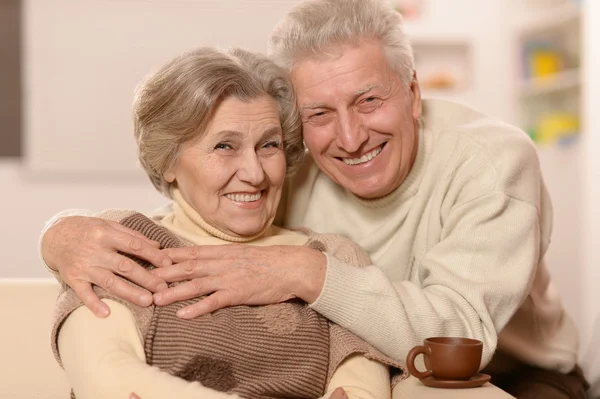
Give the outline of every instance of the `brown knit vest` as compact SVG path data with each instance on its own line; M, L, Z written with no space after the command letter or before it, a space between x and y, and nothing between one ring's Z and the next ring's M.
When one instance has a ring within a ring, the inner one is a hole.
M237 306L219 310L192 320L183 320L176 316L176 311L187 305L197 302L197 298L162 307L141 308L113 297L105 291L95 286L96 291L101 297L117 300L130 308L145 338L145 352L147 363L188 381L196 381L207 387L224 392L236 393L247 399L276 398L320 398L325 392L328 381L339 364L348 356L359 353L392 366L395 383L406 375L401 365L385 356L360 339L337 325L333 325L299 299L278 304L263 306ZM149 238L159 242L162 248L181 247L187 245L170 232L139 213L128 212L127 216L118 220L124 226L140 232ZM72 311L82 305L71 290L66 288L65 292L59 297L53 339L56 354L56 339L60 325ZM312 239L308 244L319 250L327 250L327 243ZM130 257L146 268L153 268L147 261Z

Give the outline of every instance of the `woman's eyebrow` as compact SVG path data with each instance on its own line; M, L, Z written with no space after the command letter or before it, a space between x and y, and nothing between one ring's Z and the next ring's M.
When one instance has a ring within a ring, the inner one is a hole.
M282 136L282 131L281 127L272 127L264 131L261 137L261 140L264 140L271 137L276 136Z
M244 133L237 131L228 129L220 131L215 136L220 140L232 139L243 140L245 135ZM262 134L260 139L263 140L270 137L275 136L281 136L282 132L281 127L275 126L265 130Z
M216 136L218 140L231 139L243 139L244 134L238 131L230 130L226 129L226 130L219 131L215 136Z

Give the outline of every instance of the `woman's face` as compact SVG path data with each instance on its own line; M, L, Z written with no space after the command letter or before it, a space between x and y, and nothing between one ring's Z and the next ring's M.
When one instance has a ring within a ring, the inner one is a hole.
M164 175L168 182L175 181L183 197L199 214L207 223L225 233L236 236L250 236L259 232L274 219L279 201L286 172L286 163L283 147L283 139L277 103L272 97L266 95L247 102L231 97L222 101L209 124L199 139L193 140L181 146L179 156L173 168Z

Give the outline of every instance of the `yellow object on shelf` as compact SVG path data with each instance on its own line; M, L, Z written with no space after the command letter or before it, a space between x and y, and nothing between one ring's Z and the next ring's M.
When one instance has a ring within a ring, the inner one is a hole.
M561 70L561 58L555 51L551 50L543 50L539 49L532 52L530 61L531 63L531 73L533 77L541 77L546 76L553 75L557 73Z
M563 143L569 141L574 138L579 131L580 127L579 117L575 114L563 112L548 113L540 118L535 133L535 141L541 144L546 144Z

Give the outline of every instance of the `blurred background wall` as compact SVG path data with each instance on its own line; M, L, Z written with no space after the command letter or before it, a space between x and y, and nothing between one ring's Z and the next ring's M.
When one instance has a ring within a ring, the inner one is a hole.
M280 17L298 0L3 0L0 4L0 187L3 216L0 226L0 279L41 279L49 277L38 260L37 238L46 220L64 208L102 209L109 207L129 207L148 212L166 202L140 172L136 162L130 122L130 108L134 86L144 75L173 55L200 45L241 46L264 53L268 34ZM423 95L456 99L517 125L526 130L537 144L545 178L553 199L555 214L553 242L546 259L569 311L581 327L585 354L600 313L600 210L600 51L600 2L596 0L389 0L405 15L407 31L413 40Z

